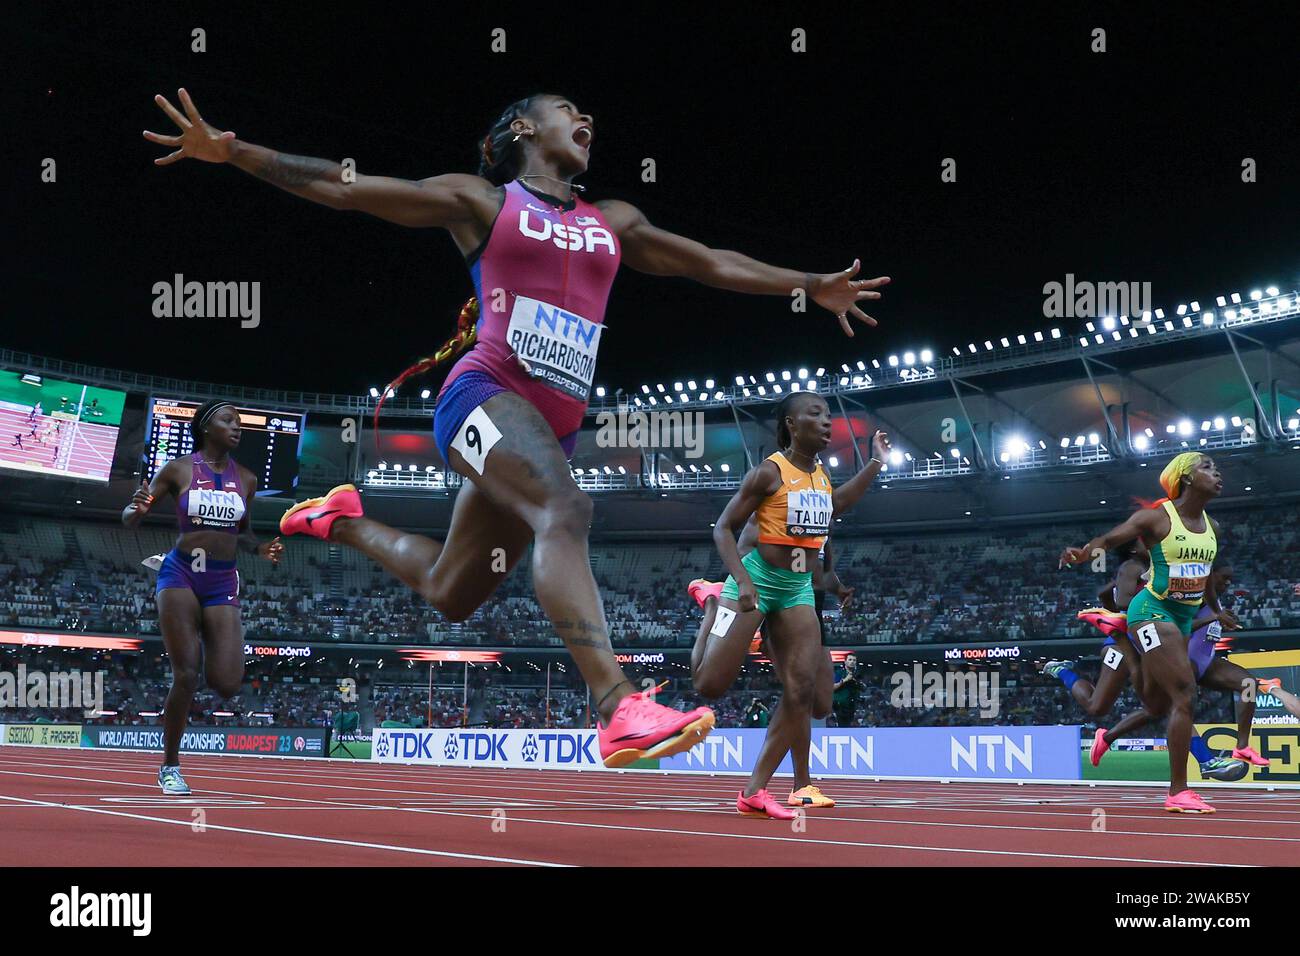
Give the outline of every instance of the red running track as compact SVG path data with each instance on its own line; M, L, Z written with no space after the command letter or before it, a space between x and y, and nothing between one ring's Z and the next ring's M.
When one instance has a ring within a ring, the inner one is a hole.
M1300 790L1215 789L1207 794L1220 811L1212 816L1171 815L1162 811L1163 790L1157 787L834 781L825 786L840 806L808 814L801 833L788 823L741 817L733 809L741 778L638 772L578 772L394 766L363 762L186 755L183 768L195 796L169 799L157 791L157 754L0 747L0 864L31 866L294 866L452 865L1021 866L1285 865L1300 855Z

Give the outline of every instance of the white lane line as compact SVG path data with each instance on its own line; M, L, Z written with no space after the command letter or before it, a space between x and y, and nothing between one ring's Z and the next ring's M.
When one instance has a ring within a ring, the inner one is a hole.
M549 867L565 867L569 864L444 851L306 835L205 823L205 830L216 830L297 841L369 849L375 849L419 855L507 864ZM0 795L0 799L16 803L82 812L93 813L192 828L192 821L172 819L91 807L74 807L43 801Z

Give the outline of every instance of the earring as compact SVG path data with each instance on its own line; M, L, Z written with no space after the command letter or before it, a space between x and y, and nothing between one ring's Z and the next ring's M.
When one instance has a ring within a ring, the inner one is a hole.
M526 131L516 134L511 142L516 142L524 135L532 135L532 131Z

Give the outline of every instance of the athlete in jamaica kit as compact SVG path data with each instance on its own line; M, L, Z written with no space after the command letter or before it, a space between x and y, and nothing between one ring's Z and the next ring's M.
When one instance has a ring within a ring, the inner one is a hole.
M174 678L164 706L164 755L158 783L166 795L184 795L191 792L179 770L179 749L198 681L198 665L202 656L207 686L225 699L238 694L243 679L244 657L239 605L239 576L235 566L238 549L278 563L284 548L278 539L260 543L251 530L249 509L257 484L256 475L232 459L241 437L238 411L230 402L210 401L198 407L190 424L195 450L191 456L170 460L147 485L143 483L121 515L127 528L137 528L159 496L174 495L179 534L174 549L166 555L158 574L156 595L161 633Z
M185 90L180 91L183 114L159 95L155 101L182 130L176 137L145 132L146 139L176 148L159 165L187 158L230 164L306 199L340 209L360 210L403 226L447 228L469 265L477 296L462 310L456 335L437 354L412 366L389 387L472 346L446 379L435 411L435 439L449 467L467 479L458 494L445 543L407 534L364 517L358 492L348 484L288 511L280 525L285 534L306 533L353 547L380 563L453 621L465 620L488 598L533 542L533 579L538 602L572 655L598 704L601 757L608 766L622 766L644 756L666 756L689 748L713 727L713 713L704 707L685 715L653 702L653 691L636 693L616 661L587 554L592 502L574 483L568 462L587 405L610 287L620 263L652 275L685 277L735 292L788 296L798 288L837 317L850 336L848 315L874 326L857 303L878 298L888 279L854 280L859 263L842 272L815 275L770 266L731 251L718 250L656 228L634 206L612 199L590 204L576 198L572 179L586 171L595 124L570 101L557 95L535 95L508 106L479 145L479 175L444 175L418 181L361 175L345 177L339 163L287 155L242 141L205 123Z
M1213 813L1215 809L1187 787L1187 761L1192 733L1197 674L1188 650L1193 622L1203 602L1229 630L1239 627L1234 616L1220 607L1211 574L1218 552L1218 526L1203 508L1221 493L1223 483L1214 461L1202 453L1190 452L1176 456L1161 473L1160 482L1168 497L1132 515L1127 521L1079 548L1065 548L1058 561L1063 565L1076 565L1092 559L1096 549L1110 550L1140 537L1150 553L1150 576L1145 586L1136 592L1127 609L1127 630L1140 654L1144 701L1154 704L1156 713L1169 712L1167 735L1171 780L1165 810L1186 813Z

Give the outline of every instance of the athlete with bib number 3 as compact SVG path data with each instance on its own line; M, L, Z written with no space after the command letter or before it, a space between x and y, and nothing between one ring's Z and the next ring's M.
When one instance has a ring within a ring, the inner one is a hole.
M1140 537L1149 549L1151 570L1149 582L1133 596L1127 611L1127 629L1141 656L1145 700L1156 700L1159 711L1169 706L1167 731L1171 781L1165 809L1171 812L1213 813L1215 809L1187 787L1187 761L1191 742L1197 675L1188 653L1192 624L1203 602L1229 630L1239 627L1234 615L1221 609L1210 574L1218 551L1218 525L1204 510L1206 504L1221 493L1223 482L1213 460L1202 453L1190 452L1177 455L1163 470L1159 480L1168 497L1133 514L1128 520L1080 548L1065 548L1060 557L1061 566L1090 562L1098 549L1109 550Z
M155 101L180 128L180 135L144 134L151 141L176 148L159 165L188 158L228 164L304 198L338 209L362 211L403 226L446 229L465 258L477 293L461 312L456 333L439 352L407 369L389 388L462 352L439 393L434 424L436 441L449 467L467 479L457 497L445 543L405 533L364 517L357 490L348 484L289 510L280 522L284 534L305 533L352 547L384 566L453 621L464 621L493 593L533 541L533 578L538 601L573 657L598 704L600 747L605 765L618 768L642 757L667 756L690 748L712 729L715 715L705 707L684 714L653 702L654 691L636 692L617 663L587 553L592 501L573 481L569 464L588 402L609 292L621 262L650 275L683 277L734 292L788 296L797 289L838 317L845 334L853 335L847 316L875 325L857 303L878 298L889 277L854 280L860 263L838 273L810 274L770 266L735 252L713 249L653 226L636 207L618 200L582 201L572 180L587 171L594 121L561 95L534 95L508 106L479 145L479 175L448 174L421 180L349 175L335 162L281 153L245 142L204 122L186 91L180 90L181 113L160 95Z

